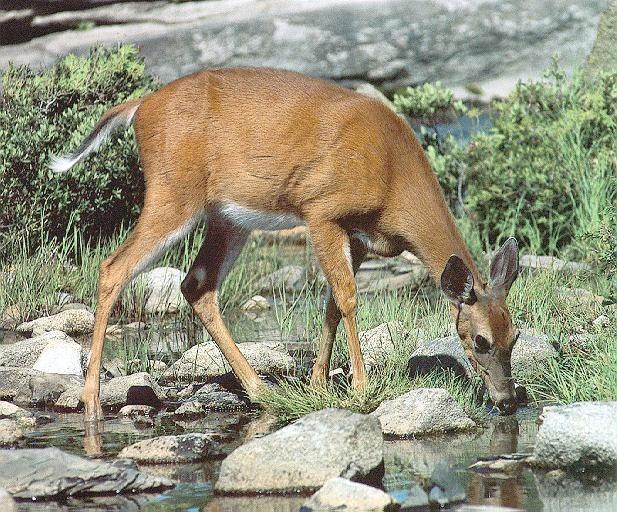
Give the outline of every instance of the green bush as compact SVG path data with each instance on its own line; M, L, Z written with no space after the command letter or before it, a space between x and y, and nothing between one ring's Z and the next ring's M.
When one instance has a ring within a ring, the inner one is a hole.
M0 228L3 240L28 233L31 241L41 240L42 236L62 237L72 222L87 236L109 235L117 230L120 224L135 219L143 194L143 182L132 130L119 130L97 153L66 173L57 175L47 169L50 155L67 153L76 148L108 108L132 98L139 97L154 89L156 82L147 73L135 47L128 45L112 49L94 48L87 57L68 56L53 66L38 72L28 67L9 67L2 76L2 90L0 99Z
M460 101L455 101L453 92L445 87L439 82L433 83L427 83L420 86L412 87L407 87L404 91L394 94L393 103L398 111L407 115L412 118L421 119L429 119L436 116L451 112L459 114L464 114L467 110L464 104Z

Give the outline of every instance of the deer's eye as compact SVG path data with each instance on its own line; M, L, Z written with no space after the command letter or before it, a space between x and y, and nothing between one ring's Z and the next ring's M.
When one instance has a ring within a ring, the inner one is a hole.
M475 350L477 353L482 354L487 353L490 349L491 347L489 342L486 338L481 335L476 335L475 340Z

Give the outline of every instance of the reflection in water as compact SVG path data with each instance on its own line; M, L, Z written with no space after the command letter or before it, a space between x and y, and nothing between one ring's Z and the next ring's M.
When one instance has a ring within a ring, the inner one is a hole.
M94 458L103 456L104 452L103 453L102 435L104 432L104 421L98 421L94 422L84 421L84 431L83 444L85 453L89 456Z

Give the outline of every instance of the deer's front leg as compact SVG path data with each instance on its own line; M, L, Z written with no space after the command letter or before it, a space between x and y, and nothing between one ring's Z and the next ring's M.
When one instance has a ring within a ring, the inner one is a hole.
M331 287L332 295L345 326L353 375L352 384L355 389L363 389L366 385L367 379L356 324L356 289L349 236L340 225L332 221L325 221L320 219L308 223L316 255L327 279ZM331 351L331 345L324 345L320 348L323 355L318 358L318 363L323 365L326 354L329 358ZM329 342L333 322L326 320L326 328Z

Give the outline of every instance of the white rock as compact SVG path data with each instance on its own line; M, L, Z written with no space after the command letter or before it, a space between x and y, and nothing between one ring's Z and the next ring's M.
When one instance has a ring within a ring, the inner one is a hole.
M9 344L0 344L0 367L11 367L32 368L45 348L51 344L64 343L68 346L79 346L73 339L63 332L57 331L50 331L35 337Z
M136 277L131 284L137 290L144 290L146 301L144 308L147 313L173 313L179 311L186 303L181 291L180 286L187 274L183 271L170 267L158 267Z
M33 366L33 369L46 373L50 373L68 375L76 375L80 376L83 374L82 365L82 360L83 354L81 345L73 341L61 340L53 340L46 345Z
M38 336L50 331L60 331L65 333L74 335L91 333L94 325L94 314L87 310L83 309L73 309L63 311L57 314L46 317L39 318L32 321L20 324L17 328L17 332Z
M386 512L398 510L399 506L395 502L391 496L381 490L364 484L353 482L347 479L337 477L326 481L322 488L312 495L308 501L304 503L302 510L319 512L320 511L363 512Z

